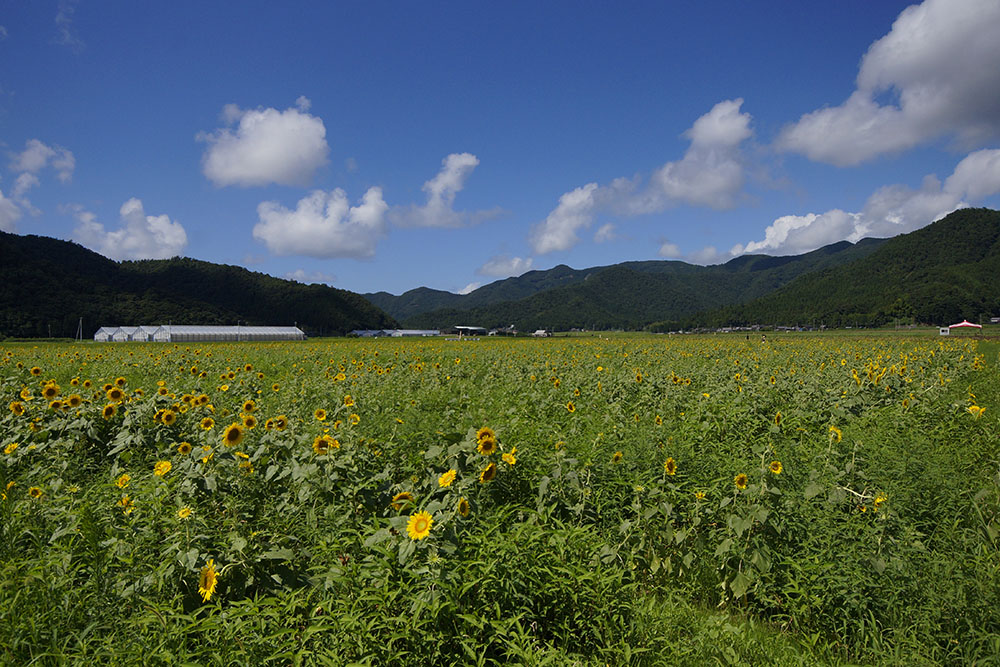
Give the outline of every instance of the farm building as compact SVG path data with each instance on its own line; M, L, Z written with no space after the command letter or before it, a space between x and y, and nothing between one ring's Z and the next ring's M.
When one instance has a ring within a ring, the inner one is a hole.
M117 327L101 327L94 335L94 342L106 342L110 341L112 336L117 329Z
M156 326L142 325L144 326L103 327L95 333L94 340L98 342L189 342L212 341L269 341L304 340L306 334L296 327L185 325L172 325Z

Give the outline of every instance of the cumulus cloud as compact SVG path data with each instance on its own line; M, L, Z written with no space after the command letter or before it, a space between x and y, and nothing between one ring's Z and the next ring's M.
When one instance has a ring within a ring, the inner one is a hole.
M50 165L56 171L59 181L65 183L71 181L75 165L75 158L70 150L57 146L49 146L37 139L31 139L26 142L24 151L11 154L10 168L16 172L36 174Z
M970 154L963 159L943 184L933 174L925 177L919 189L914 189L904 185L893 185L882 187L871 195L860 212L847 212L835 209L820 214L792 215L780 217L767 227L763 239L734 247L730 255L759 252L781 255L803 253L842 240L854 242L866 237L888 237L916 230L941 218L953 211L970 205L967 200L974 201L1000 192L1000 149L984 149Z
M477 289L481 286L481 282L472 282L465 286L465 287L458 291L458 294L463 295L468 294Z
M613 223L608 223L601 226L594 235L594 243L602 243L611 241L616 238L615 227Z
M333 284L336 280L336 276L319 271L307 272L301 268L294 271L286 273L284 277L289 280L293 280L300 283L307 284Z
M442 160L442 168L434 178L424 183L422 190L428 195L425 205L412 205L404 207L395 207L390 214L390 220L398 226L411 227L459 227L465 224L470 218L469 214L454 210L453 206L457 193L462 190L468 177L479 163L479 158L469 153L452 153Z
M16 224L22 215L20 208L14 202L4 196L0 190L0 231L11 232L16 232L17 226Z
M120 210L121 227L114 231L107 231L102 223L98 222L95 215L79 206L71 207L78 223L74 230L74 237L82 244L109 258L117 260L136 259L163 259L178 256L187 244L187 236L184 228L179 222L173 221L166 215L152 216L145 213L141 199L131 198L123 204Z
M928 0L907 8L897 18L888 34L873 43L861 62L856 89L843 104L810 112L782 131L775 143L779 149L805 154L809 159L841 166L854 165L886 153L899 152L943 136L952 136L961 147L972 148L1000 136L1000 39L1000 4L993 0ZM882 103L887 96L893 101Z
M678 245L665 240L661 245L658 251L658 256L670 259L680 258L683 254Z
M490 258L487 262L475 271L479 275L498 277L505 277L519 276L531 269L533 262L533 258L510 257L503 255L499 255Z
M633 216L658 212L679 204L725 209L733 206L744 185L745 171L741 159L741 144L752 136L751 115L740 111L743 99L721 101L699 119L682 135L691 142L682 159L666 163L653 174L644 187L639 179L617 178L604 187L592 182L562 195L556 208L540 223L533 228L530 239L534 252L539 254L568 249L579 243L579 232L591 225L598 214L606 210L622 216ZM599 231L597 240L608 240Z
M259 220L253 230L253 236L264 243L275 255L300 255L321 258L346 257L359 259L373 257L377 243L385 234L387 204L383 201L381 188L373 187L367 191L358 205L351 206L345 192L339 188L329 192L315 190L299 201L295 209L291 211L275 201L262 202L257 208Z
M273 183L285 185L309 185L316 170L328 162L329 147L325 138L326 132L323 120L308 113L310 105L308 98L299 97L295 106L282 111L272 108L263 108L244 110L233 104L225 106L222 116L227 126L210 133L200 133L196 138L209 144L202 159L203 174L217 186L259 186Z

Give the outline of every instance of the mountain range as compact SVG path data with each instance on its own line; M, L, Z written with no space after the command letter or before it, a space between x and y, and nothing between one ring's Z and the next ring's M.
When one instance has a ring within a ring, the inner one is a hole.
M297 325L309 335L341 335L354 329L397 327L397 322L356 293L317 284L305 285L237 267L184 258L116 262L74 243L46 237L0 233L0 337L73 337L82 317L84 337L90 337L100 326L179 324Z
M1000 212L987 209L961 209L919 230L887 239L863 239L854 244L843 241L797 256L743 255L720 265L698 266L679 261L630 262L578 270L564 265L494 282L464 296L421 287L397 296L382 292L365 295L371 302L409 327L438 328L466 324L488 327L514 325L519 329L671 329L746 324L873 326L900 319L931 323L949 323L958 319L1000 314Z
M320 284L305 285L236 267L183 258L116 262L71 242L37 236L0 233L0 337L72 337L82 316L84 337L101 327L128 324L198 324L297 325L311 335L341 335L356 329L413 328L446 328L458 325L497 327L513 325L519 330L584 328L664 331L733 325L876 326L897 321L945 324L1000 315L1000 212L988 209L960 209L919 230L887 239L864 239L854 243L843 241L795 256L743 255L720 265L700 266L678 261L637 261L580 269L562 265L493 282L464 295L421 287L396 296L383 292L362 295Z

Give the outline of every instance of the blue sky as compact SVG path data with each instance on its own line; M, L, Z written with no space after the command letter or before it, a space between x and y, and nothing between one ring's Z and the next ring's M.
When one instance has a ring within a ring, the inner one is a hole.
M658 259L718 264L744 252L792 255L840 240L908 233L962 206L1000 207L1000 5L992 0L784 2L447 2L157 3L0 0L0 230L73 240L115 259L186 256L361 292L401 292L421 285L458 292L528 270Z

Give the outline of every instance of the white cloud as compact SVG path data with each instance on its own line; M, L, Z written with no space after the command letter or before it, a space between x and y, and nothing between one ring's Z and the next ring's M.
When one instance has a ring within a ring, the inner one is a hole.
M871 195L860 212L853 213L835 209L821 214L791 215L776 219L765 231L765 239L735 246L730 255L756 252L781 255L802 253L842 240L854 242L866 237L888 237L913 231L929 224L960 208L969 206L968 200L980 199L1000 192L1000 149L984 149L970 154L963 159L943 184L934 175L926 176L918 190L902 185L884 186Z
M475 271L479 275L498 277L505 277L519 276L531 269L533 262L533 258L510 257L503 255L499 255L490 258L487 262Z
M351 207L344 191L339 188L329 192L315 190L299 201L295 210L290 210L274 201L261 202L257 208L259 219L253 230L253 237L265 243L272 253L279 255L300 255L321 258L343 257L366 258L374 256L377 241L385 235L385 215L388 208L378 187L372 187L365 193L360 204Z
M0 231L12 232L16 232L16 222L22 215L20 208L12 201L4 197L2 191L0 191Z
M784 129L776 142L779 149L801 153L813 160L841 166L854 165L886 153L899 152L943 136L950 136L966 148L978 146L1000 135L1000 38L1000 4L993 0L929 0L901 11L888 34L872 44L861 63L856 89L841 106L820 109L803 115L798 122ZM894 101L883 104L878 98L888 95Z
M615 225L611 223L608 223L601 226L594 235L594 243L602 243L611 241L616 238L615 229Z
M456 293L462 295L466 295L477 289L482 285L479 281L470 283Z
M546 219L532 230L530 241L535 253L542 254L560 250L566 250L576 245L580 241L576 231L590 225L594 217L599 187L596 183L591 183L563 194L560 198L557 208L550 212Z
M333 284L336 280L336 276L319 271L307 272L301 268L294 271L286 273L284 277L289 280L293 280L300 283L307 284Z
M6 28L4 26L0 25L0 41L1 41L7 38L8 32Z
M658 251L658 255L665 258L670 258L670 259L683 257L683 254L678 245L665 240L661 245Z
M142 202L136 198L131 198L120 207L121 227L114 231L106 231L104 225L97 221L95 215L79 206L71 207L78 222L73 236L84 245L107 257L117 260L134 259L163 259L178 256L187 244L187 236L183 226L166 215L152 216L145 213Z
M84 42L79 38L73 25L73 15L75 11L76 0L60 0L58 7L58 11L55 20L58 34L57 43L67 46L73 51L79 53L85 46Z
M223 118L229 127L220 128L211 133L200 133L196 138L209 144L202 158L203 174L217 186L258 186L273 183L285 185L309 185L316 170L328 162L329 147L325 138L326 132L323 120L308 113L309 99L300 96L295 107L282 111L272 108L245 110L231 104L223 109Z
M463 188L466 180L479 163L479 158L469 153L452 153L442 160L442 168L434 178L424 183L422 190L427 194L427 201L423 206L412 205L404 207L395 207L390 214L390 220L396 225L410 227L459 227L466 223L469 218L468 214L453 209L455 197Z
M750 115L739 111L743 100L737 99L720 102L707 114L699 118L691 129L685 133L692 143L682 160L668 163L659 169L652 178L651 185L658 186L669 200L719 209L732 207L744 183L744 170L739 158L739 145L751 136Z
M10 168L14 171L36 174L46 167L51 166L56 170L58 179L63 183L70 182L75 168L75 158L70 150L57 146L51 147L36 139L31 139L25 143L25 148L22 152L11 154L11 161Z
M540 254L571 248L579 242L578 231L589 227L600 212L611 211L622 216L633 216L657 212L679 203L720 209L732 207L743 187L745 176L740 154L740 145L752 135L750 115L740 111L743 99L723 100L698 119L684 134L691 142L682 159L666 163L651 176L647 185L642 188L639 179L617 178L606 186L590 183L562 195L556 208L540 223L533 228L530 239L534 252ZM594 241L607 240L602 227Z

